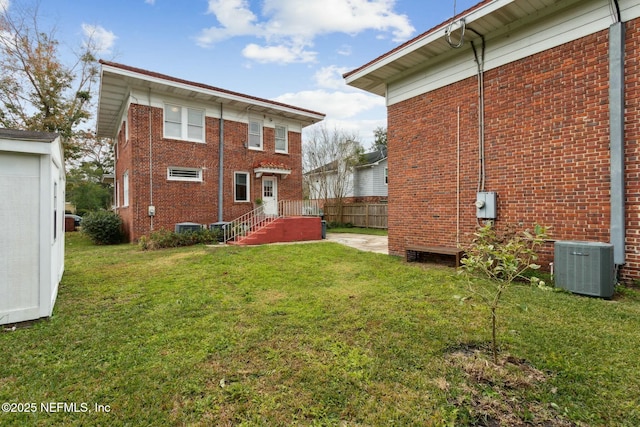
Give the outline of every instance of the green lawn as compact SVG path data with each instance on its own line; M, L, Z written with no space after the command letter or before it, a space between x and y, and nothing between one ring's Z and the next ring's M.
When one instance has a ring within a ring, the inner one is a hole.
M366 228L354 227L331 227L327 229L327 232L332 233L350 233L361 234L374 235L387 236L388 234L387 229Z
M505 365L496 367L474 357L473 349L484 348L489 338L487 309L471 300L461 304L461 297L468 295L465 281L452 269L405 263L402 259L360 251L329 242L255 247L193 247L143 253L131 245L96 247L75 233L67 237L66 270L52 319L16 331L0 332L0 402L37 404L37 412L17 414L0 412L0 425L107 425L111 426L210 425L462 425L490 423L492 414L503 420L530 421L532 425L591 425L595 426L640 425L640 293L627 289L611 302L519 285L506 295L500 335ZM50 402L77 403L77 409L51 413L45 413L39 405ZM96 403L109 411L94 412Z

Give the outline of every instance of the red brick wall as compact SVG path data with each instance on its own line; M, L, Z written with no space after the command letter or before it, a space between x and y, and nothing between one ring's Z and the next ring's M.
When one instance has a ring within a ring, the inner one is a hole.
M118 210L125 224L125 229L131 241L149 233L153 224L153 230L166 229L172 230L177 222L192 222L207 224L218 221L218 201L219 119L206 117L205 144L163 138L163 109L131 104L128 117L130 127L129 142L120 145L116 169L117 178L121 181L125 170L129 170L130 207L122 207L122 184L120 184L120 201ZM258 161L270 160L287 165L293 172L285 179L278 179L278 200L302 199L301 156L301 134L289 131L289 154L275 153L275 135L273 129L264 128L264 151L249 150L244 147L248 132L248 124L224 120L224 172L223 181L224 201L223 212L225 221L229 221L253 209L252 201L261 196L261 178L256 178L252 170ZM203 182L167 181L167 170L169 166L203 168ZM234 203L234 171L250 172L250 203ZM156 208L156 215L151 219L147 213L151 202L149 160L149 111L152 115L151 122L153 177L153 204Z
M552 226L552 239L609 241L610 215L609 182L608 31L603 31L485 73L485 120L486 190L498 193L497 227L513 225L521 229L531 227L536 223ZM477 224L474 204L478 183L478 80L474 77L388 107L389 166L391 173L389 179L389 247L391 253L402 255L407 244L456 245L456 191L458 107L460 120L460 243L468 243ZM640 206L637 117L638 34L637 21L627 26L627 106L627 131L627 210L628 262L624 273L638 278L640 257L636 253L640 238L638 216ZM552 244L546 247L546 262L552 261Z
M123 172L132 170L132 146L131 141L126 139L126 125L123 123L117 138L117 150L115 174L115 178L117 189L116 202L117 210L123 221L123 227L126 235L130 235L133 222L133 213L131 206L127 207L123 207ZM136 189L131 189L130 185L129 196L129 200L132 201L132 194L135 194ZM132 123L133 116L130 112L126 123Z

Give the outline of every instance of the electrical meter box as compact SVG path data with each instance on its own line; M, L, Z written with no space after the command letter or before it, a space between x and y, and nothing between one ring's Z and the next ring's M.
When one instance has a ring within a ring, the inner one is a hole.
M477 218L484 219L496 219L497 207L497 197L496 192L478 192L476 199L476 212Z

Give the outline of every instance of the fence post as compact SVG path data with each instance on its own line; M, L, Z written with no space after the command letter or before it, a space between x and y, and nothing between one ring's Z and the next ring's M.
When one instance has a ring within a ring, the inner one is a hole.
M368 228L369 228L369 204L365 204L365 227Z

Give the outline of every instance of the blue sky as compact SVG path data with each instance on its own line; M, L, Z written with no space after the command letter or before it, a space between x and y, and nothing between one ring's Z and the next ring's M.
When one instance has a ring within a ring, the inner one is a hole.
M478 0L114 0L41 0L40 7L41 25L54 25L63 49L76 48L89 33L101 48L101 58L254 96L279 101L325 113L327 127L357 132L366 149L371 144L374 128L387 125L384 99L346 86L341 75L366 63L451 17L454 11L460 12L476 4ZM18 7L32 0L0 0L0 7Z

